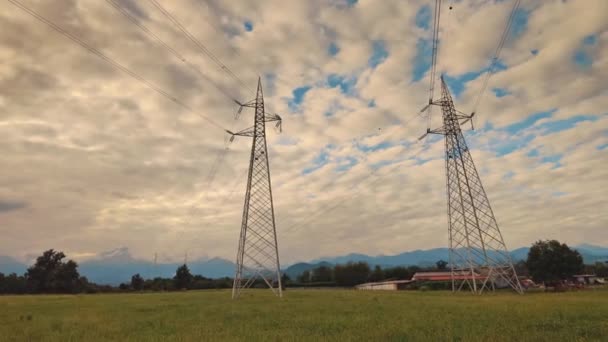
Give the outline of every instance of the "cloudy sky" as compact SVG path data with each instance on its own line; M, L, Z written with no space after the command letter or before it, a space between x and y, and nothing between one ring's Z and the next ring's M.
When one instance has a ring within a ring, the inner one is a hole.
M227 138L222 128L241 130L252 125L254 113L245 110L235 121L236 104L231 99L252 100L258 75L262 78L267 109L284 117L282 134L268 126L269 151L280 254L284 263L349 253L388 254L448 245L443 142L439 136L417 142L429 122L416 114L427 103L434 1L374 0L257 1L181 0L159 2L205 49L198 47L149 1L141 0L89 1L19 1L93 49L93 54L6 0L0 6L0 254L23 259L52 247L80 260L125 245L135 257L150 259L156 251L163 259L218 256L233 259L236 252L251 139L238 137L223 154ZM476 113L475 130L464 132L508 247L523 247L539 239L555 238L570 244L589 243L608 246L608 0L523 0L498 64ZM445 75L459 110L470 113L513 4L512 0L446 0L442 8L438 72ZM431 128L442 125L437 107L430 119Z

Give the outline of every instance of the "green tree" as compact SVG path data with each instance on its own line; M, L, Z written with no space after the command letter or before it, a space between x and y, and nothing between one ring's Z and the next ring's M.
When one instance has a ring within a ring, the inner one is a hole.
M389 268L383 270L384 274L384 279L406 280L412 279L411 278L414 272L412 271L408 268L400 266Z
M326 266L322 266L315 268L312 272L312 281L315 282L328 282L332 281L333 276L333 272L331 267Z
M71 260L65 262L61 261L65 258L65 253L55 251L51 248L37 258L36 263L27 270L25 277L28 288L31 292L38 293L50 292L71 293L81 291L83 286L82 282L84 278L81 279L77 269L77 263Z
M586 265L585 265L584 269L584 273L589 274L594 274L601 278L608 277L608 264L607 264L603 262L595 262L594 264Z
M25 278L14 273L7 275L0 273L0 294L24 294L27 290Z
M368 264L364 262L358 262L354 263L350 262L345 265L336 265L334 269L334 277L337 285L342 286L353 286L358 284L365 283L369 277L370 273L370 269Z
M307 283L311 281L311 272L308 270L306 270L300 274L297 278L298 282L303 283Z
M436 266L438 270L445 270L447 268L448 264L449 263L443 260L440 260L436 262Z
M131 288L136 291L140 291L143 290L144 286L144 279L139 275L141 274L136 274L132 276L131 281Z
M174 284L176 289L188 289L192 283L193 277L189 269L186 264L182 264L184 265L178 267L176 271L176 274L173 279L174 280Z
M529 276L529 271L525 260L518 260L514 265L515 270L517 275L522 276Z
M385 279L385 275L383 270L382 269L379 265L377 265L373 268L375 269L371 272L369 280L373 282L381 281L381 280Z
M583 261L582 257L578 251L571 249L566 245L554 240L539 241L532 245L528 254L526 265L533 279L538 282L555 283L566 279L579 272L583 269Z

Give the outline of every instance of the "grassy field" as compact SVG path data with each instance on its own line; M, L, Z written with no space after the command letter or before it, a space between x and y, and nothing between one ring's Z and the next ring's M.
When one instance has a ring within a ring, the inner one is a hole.
M509 293L501 293L478 296L445 292L377 292L338 290L287 290L283 299L274 298L269 290L250 290L237 301L231 301L229 291L200 291L172 293L115 294L63 296L57 295L31 296L0 296L0 341L159 341L284 340L438 341L608 341L608 291L603 290L560 293L535 293L522 296Z

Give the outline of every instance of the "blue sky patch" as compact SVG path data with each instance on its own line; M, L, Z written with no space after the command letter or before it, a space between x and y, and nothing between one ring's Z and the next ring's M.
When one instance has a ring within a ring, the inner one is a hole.
M535 113L518 122L512 124L504 128L505 131L512 134L522 131L534 125L539 120L552 117L553 113L557 110L553 110Z
M535 158L539 159L542 163L550 163L554 164L554 168L556 168L562 166L560 162L563 156L563 154L557 154L546 156L541 156L538 150L536 149L531 149L527 154L527 156L531 158Z
M426 73L431 67L432 51L432 40L419 38L416 45L416 49L417 51L413 63L413 81L415 82L423 79Z
M574 63L578 66L584 69L588 68L593 64L593 60L592 58L587 51L583 50L584 49L580 49L575 52L575 53L573 57Z
M444 79L454 97L459 97L465 89L466 83L476 79L478 77L485 71L485 69L481 71L469 72L464 74L452 77L446 74L444 75Z
M358 160L356 158L352 157L347 157L340 160L339 161L340 165L338 165L335 169L335 171L340 172L348 171L349 170L353 167L358 164Z
M368 153L368 152L372 152L380 150L383 150L391 147L394 146L391 142L385 141L374 145L367 145L357 144L356 146L358 150Z
M539 127L543 130L545 134L554 133L570 129L577 125L579 123L585 121L589 121L593 122L598 120L598 116L590 115L578 115L563 120L559 120L547 122L540 124Z
M294 98L289 101L288 105L290 109L295 110L302 102L306 93L311 89L311 86L303 86L298 88L297 88L292 91L293 97Z
M247 32L251 32L253 29L253 23L250 21L245 21L244 24L244 28Z
M493 88L492 90L497 98L500 98L511 94L507 89L501 88Z
M325 165L329 162L329 154L324 150L323 149L312 161L313 166L304 169L302 172L303 175L309 174L317 170Z
M528 157L538 157L539 155L539 151L537 149L534 149L530 150L527 154Z
M582 69L588 69L593 63L593 59L590 53L590 47L597 43L597 35L588 35L582 39L580 47L575 51L572 57L575 64Z
M512 171L508 171L503 175L502 179L505 180L510 180L514 177L515 173Z
M586 45L595 45L597 42L597 35L593 34L594 35L589 35L584 38L583 40L583 44Z
M492 65L491 68L491 72L494 73L498 71L502 71L507 69L508 67L501 59L497 59ZM484 71L488 69L488 68L481 70Z
M372 68L374 68L380 64L385 61L388 56L388 51L385 42L380 40L372 41L372 54L368 61L368 65Z
M415 22L416 26L425 30L427 30L430 28L431 20L431 9L429 5L423 5L417 12L415 18Z
M526 31L528 23L529 15L529 11L522 8L518 8L515 12L514 15L510 33L515 38L519 37Z
M327 83L330 88L340 87L342 94L346 94L350 93L356 83L356 78L354 77L349 79L345 76L340 75L336 74L332 74L327 77Z
M489 70L493 73L504 70L508 68L506 64L502 60L498 59L489 66L477 71L468 72L460 75L452 76L444 73L444 78L454 97L459 97L465 89L466 83L476 79L485 72Z
M376 170L386 166L394 164L400 162L397 160L381 160L381 161L374 163L370 164L370 167L374 170Z
M524 147L534 139L533 135L529 134L522 137L502 144L498 146L495 150L495 154L500 157L511 153Z
M603 150L607 148L608 148L608 143L604 144L603 144L596 147L597 150Z
M544 163L550 163L554 164L554 167L552 168L556 168L562 166L560 162L563 156L562 154L554 154L556 155L545 156L541 157L541 162Z
M335 42L331 42L328 48L328 54L331 56L335 56L339 53L340 49L336 43Z
M358 2L358 0L346 0L347 5L353 7L351 6L355 6Z

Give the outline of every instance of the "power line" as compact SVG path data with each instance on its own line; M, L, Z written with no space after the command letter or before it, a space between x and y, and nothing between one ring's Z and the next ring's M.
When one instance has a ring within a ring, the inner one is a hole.
M239 83L245 88L253 92L254 90L246 84L228 67L223 63L199 40L188 31L178 20L161 5L155 0L149 0L152 4L155 7L176 26L179 30L207 56L212 60L225 72Z
M217 34L223 37L222 29L217 27L217 25L213 24L213 21L209 19L209 15L205 15L205 23L209 25ZM220 16L216 13L212 13L214 12L206 2L204 7L204 1L195 1L204 12L206 10L210 12L215 16ZM274 74L274 80L286 86L293 87L290 82L288 82L282 78L278 74ZM231 43L226 44L231 51L238 57L242 60L245 59L238 50ZM254 69L253 73L256 77L261 74L259 71Z
M436 73L437 57L438 47L439 29L441 9L441 0L436 0L435 4L434 15L434 20L432 50L432 56L430 77L429 96L429 103L432 101L434 92L435 77Z
M185 109L199 116L212 125L220 129L225 130L221 125L212 119L202 114L196 112L189 106L166 91L140 76L126 67L107 56L100 51L79 38L66 31L59 26L33 10L16 0L7 0L14 5L32 16L36 19L50 27L67 38L78 44L90 52L94 54L115 68L125 73L141 83Z
M229 92L209 77L204 74L193 64L189 61L180 53L170 46L136 18L114 0L104 0L123 15L132 23L147 35L158 43L158 45L164 48L202 77L213 85L228 98L234 101L236 100Z
M521 0L515 0L514 4L510 13L507 23L503 32L501 38L489 65L488 70L483 81L481 89L477 97L471 112L475 113L486 89L490 78L493 74L498 64L499 59L501 51L505 43L508 38L515 14L519 7Z

